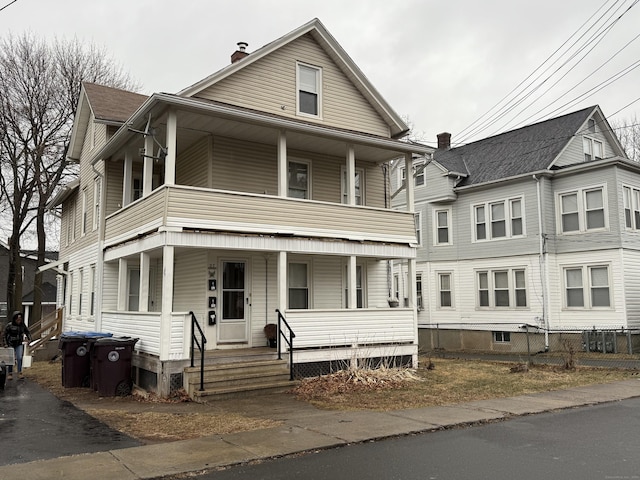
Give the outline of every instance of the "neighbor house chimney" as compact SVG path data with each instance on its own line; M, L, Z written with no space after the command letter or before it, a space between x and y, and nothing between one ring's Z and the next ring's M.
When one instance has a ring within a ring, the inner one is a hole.
M437 134L437 140L438 146L437 148L442 150L446 150L450 149L451 145L451 133L443 132L444 133Z
M231 55L231 62L234 63L244 58L250 54L246 52L246 48L249 44L245 42L238 42L237 45L238 45L238 49Z

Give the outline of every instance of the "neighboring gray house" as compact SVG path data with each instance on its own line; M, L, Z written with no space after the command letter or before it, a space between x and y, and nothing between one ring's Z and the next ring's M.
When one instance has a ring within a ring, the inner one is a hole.
M493 331L493 336L483 336L484 348L504 347L512 331L517 331L522 324L536 325L547 330L640 328L640 164L629 160L599 106L593 106L579 111L455 148L449 148L450 134L439 134L439 146L432 161L416 158L414 165L426 164L422 174L415 166L415 208L420 240L416 268L420 326ZM394 266L394 284L397 295L402 298L406 283L404 263ZM395 174L396 187L400 186L405 172L399 169ZM394 206L403 208L403 202L394 200Z

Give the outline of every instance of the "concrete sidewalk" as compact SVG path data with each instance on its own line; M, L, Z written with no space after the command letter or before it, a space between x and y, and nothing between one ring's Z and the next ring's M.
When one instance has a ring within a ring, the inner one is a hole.
M207 469L261 459L382 438L504 419L511 417L621 400L640 396L640 378L612 383L515 397L470 402L456 405L384 412L359 411L347 412L322 411L301 403L292 403L280 408L276 405L264 406L270 399L259 397L262 411L269 410L271 419L283 421L282 425L274 428L167 443L114 450L106 452L62 457L56 459L4 466L0 472L0 479L11 478L83 480L87 478L123 480L152 478Z

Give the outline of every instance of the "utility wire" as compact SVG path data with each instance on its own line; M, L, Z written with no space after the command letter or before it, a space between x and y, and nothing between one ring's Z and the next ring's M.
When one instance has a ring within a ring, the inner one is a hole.
M488 121L490 121L494 116L499 115L506 106L501 107L498 111L492 114L488 119L483 121L483 119L527 82L534 75L557 54L592 20L606 5L605 2L601 7L584 22L567 40L550 55L535 69L523 80L484 114L471 124L458 133L456 137L464 138L465 140L472 135ZM473 128L477 123L479 123L481 124ZM585 35L583 34L580 38ZM612 5L609 9L613 7Z
M14 3L15 3L19 0L14 0L12 1L0 8L0 11L2 11Z

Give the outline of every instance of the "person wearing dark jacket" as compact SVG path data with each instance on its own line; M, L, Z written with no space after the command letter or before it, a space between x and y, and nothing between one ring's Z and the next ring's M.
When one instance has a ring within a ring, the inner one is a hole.
M24 349L23 341L25 336L31 341L32 339L31 335L27 327L23 322L22 312L17 311L13 313L12 321L6 326L4 334L4 341L6 346L14 348L15 353L15 357L17 361L19 378L24 378L22 372L22 365ZM7 380L12 380L13 365L9 365L8 368Z

